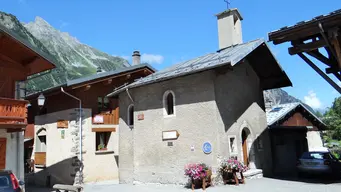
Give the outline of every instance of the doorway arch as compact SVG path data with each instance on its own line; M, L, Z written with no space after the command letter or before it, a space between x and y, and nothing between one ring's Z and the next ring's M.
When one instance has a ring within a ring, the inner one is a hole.
M249 150L248 143L248 139L250 138L251 134L251 132L249 128L245 127L242 130L241 134L242 146L242 153L244 164L245 166L249 166L249 155L248 155L249 153L248 148Z

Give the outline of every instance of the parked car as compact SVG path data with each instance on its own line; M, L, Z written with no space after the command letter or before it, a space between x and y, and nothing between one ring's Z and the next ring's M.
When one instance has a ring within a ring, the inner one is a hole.
M328 151L311 151L309 152L304 152L299 159L297 163L297 167L299 175L303 176L301 175L310 174L308 175L317 174L325 175L327 174L331 176L340 176L341 166L341 162L332 154Z
M0 170L0 192L23 192L23 191L22 187L24 186L24 182L23 181L19 181L14 174L10 171L4 171Z

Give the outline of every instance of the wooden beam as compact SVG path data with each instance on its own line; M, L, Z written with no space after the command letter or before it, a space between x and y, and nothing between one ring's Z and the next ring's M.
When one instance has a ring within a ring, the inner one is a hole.
M85 86L83 91L88 91L91 87L91 85L87 85Z
M116 128L92 128L92 132L116 132Z
M40 58L36 56L33 57L25 60L24 60L21 62L23 66L25 66L29 65L33 63Z
M110 85L113 81L113 79L109 79L106 81L104 81L104 85Z
M318 49L314 50L306 53L309 55L317 59L323 63L329 66L332 66L333 64L333 63L330 59L326 57L318 51Z
M297 44L292 47L289 48L289 54L292 55L293 55L304 52L308 52L313 51L319 48L323 47L327 45L326 41L322 39L308 43L301 44Z
M340 81L341 81L341 75L337 72L335 72L333 73L336 78Z
M0 53L0 61L3 61L1 62L0 63L0 67L10 68L14 68L24 72L27 73L30 71L26 68L20 63L12 59L5 55Z
M341 94L341 87L337 84L330 78L320 69L308 58L302 53L298 53L299 56L311 67L321 76L335 89Z
M339 69L341 69L341 49L340 44L338 40L338 34L337 30L339 29L334 29L332 32L331 37L332 35L331 44L333 45L336 55L336 57L338 64Z
M326 68L326 70L325 70L327 74L336 73L339 71L337 68L331 67L330 68Z

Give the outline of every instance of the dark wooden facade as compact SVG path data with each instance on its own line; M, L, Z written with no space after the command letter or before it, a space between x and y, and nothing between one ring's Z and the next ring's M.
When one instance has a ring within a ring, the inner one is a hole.
M1 28L0 31L0 129L7 129L8 132L19 131L26 127L27 121L27 101L20 100L16 100L16 94L15 96L16 89L15 87L17 82L26 80L28 76L48 70L54 68L54 64L41 55L26 43L14 37L15 36L6 30Z
M77 85L69 86L63 86L64 90L69 93L82 100L82 108L87 108L92 110L92 117L99 115L103 116L104 122L99 124L118 124L119 116L119 111L118 98L105 98L108 94L112 92L116 87L120 87L126 83L130 83L137 79L144 77L154 72L153 70L146 67L145 67L131 71L128 71L123 73L114 75L99 79L94 79L90 81L86 81L81 83ZM46 114L79 107L79 102L62 93L60 87L58 87L50 91L43 92L46 99L45 104L43 108L39 108L37 103L37 99L40 93L27 97L31 104L31 107L29 107L28 118L28 124L34 124L34 119L36 115ZM105 104L105 100L108 100L109 104ZM100 97L102 100L102 105L99 101ZM96 124L95 122L92 124Z

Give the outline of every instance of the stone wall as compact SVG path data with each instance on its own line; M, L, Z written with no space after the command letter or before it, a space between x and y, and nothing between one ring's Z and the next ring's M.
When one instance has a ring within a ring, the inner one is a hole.
M189 163L196 163L203 162L213 167L214 174L216 173L220 160L224 157L229 157L228 135L235 135L238 143L238 156L241 157L240 145L241 130L245 127L250 128L249 147L253 161L263 162L262 155L254 155L259 151L251 150L256 139L261 136L266 127L266 122L262 92L258 78L247 62L234 67L232 71L226 68L221 68L181 77L144 86L129 90L130 98L126 92L120 94L120 183L129 183L134 181L146 183L184 183L188 181L184 175L184 166ZM163 94L169 90L173 91L175 95L175 114L171 116L164 116L163 101ZM176 141L162 141L162 131L168 131L177 130L180 135ZM134 126L131 130L127 124L127 112L128 106L134 104ZM205 154L202 149L204 142L211 142L212 150L211 154ZM138 120L136 116L144 114L144 120Z

